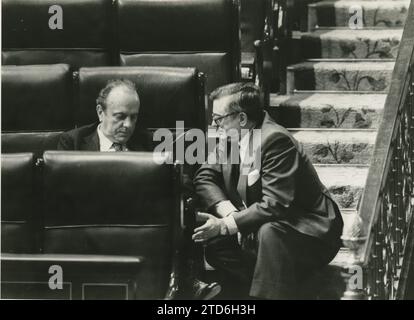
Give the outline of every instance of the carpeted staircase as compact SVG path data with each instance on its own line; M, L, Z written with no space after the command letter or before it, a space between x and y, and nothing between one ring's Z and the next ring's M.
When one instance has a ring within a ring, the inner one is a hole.
M345 224L344 232L349 234L356 212L358 202L364 187L379 124L396 57L410 0L370 0L348 1L321 1L308 5L308 32L293 35L299 43L304 61L287 67L287 95L271 95L269 112L282 124L286 126L302 144L312 159L322 181L332 193L341 208ZM343 281L341 286L340 275L349 258L349 252L344 247L326 270L319 275L317 286L326 288L316 289L314 282L310 290L314 290L315 297L336 299L341 298L345 289ZM363 29L350 29L349 24L351 7L363 10L358 12L362 18Z

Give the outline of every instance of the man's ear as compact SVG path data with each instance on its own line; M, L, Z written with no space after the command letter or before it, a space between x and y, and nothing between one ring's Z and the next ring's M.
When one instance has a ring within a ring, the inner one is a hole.
M102 122L103 113L104 111L101 105L99 103L96 107L97 114L99 119L99 122Z
M240 123L241 127L242 127L246 126L248 122L248 118L246 113L244 112L240 112L239 115L240 119Z

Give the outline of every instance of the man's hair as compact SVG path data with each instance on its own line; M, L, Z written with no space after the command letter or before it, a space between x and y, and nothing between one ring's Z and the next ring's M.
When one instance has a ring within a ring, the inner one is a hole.
M107 98L111 91L116 88L121 87L127 88L128 89L134 92L139 96L137 90L136 85L131 81L127 79L112 79L114 80L109 80L106 85L100 92L97 99L96 100L97 105L101 105L103 110L106 110L107 105Z
M243 83L239 82L222 86L218 88L211 93L209 97L212 101L223 97L230 96L234 96L231 103L229 105L230 112L243 112L247 115L249 120L259 123L263 120L263 103L262 94L260 88L256 85L252 83Z

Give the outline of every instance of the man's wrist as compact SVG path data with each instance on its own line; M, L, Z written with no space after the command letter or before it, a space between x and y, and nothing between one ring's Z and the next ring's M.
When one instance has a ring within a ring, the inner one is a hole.
M234 218L233 215L230 215L222 219L227 228L227 234L230 235L236 234L238 232L238 228Z
M220 219L220 234L221 236L225 236L229 234L229 230L227 225L224 220L225 219Z
M232 201L227 200L225 200L216 204L215 207L216 213L222 218L226 217L233 213L234 211L238 211L237 210L231 202Z

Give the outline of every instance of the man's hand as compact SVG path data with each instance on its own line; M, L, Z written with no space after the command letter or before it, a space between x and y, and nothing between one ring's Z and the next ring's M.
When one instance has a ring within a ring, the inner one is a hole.
M208 213L198 212L197 214L197 218L206 221L203 225L195 229L192 238L195 242L204 242L208 240L221 234L224 234L223 230L226 230L226 226L222 219L220 219Z

